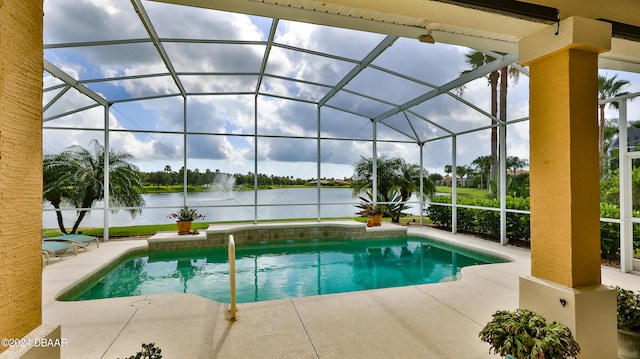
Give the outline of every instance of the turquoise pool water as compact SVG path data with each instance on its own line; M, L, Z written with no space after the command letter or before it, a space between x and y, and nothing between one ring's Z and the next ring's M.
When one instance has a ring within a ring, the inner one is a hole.
M422 238L403 238L386 240L317 240L274 242L255 244L238 244L236 250L237 302L242 303L296 297L449 281L459 278L461 268L467 266L503 262L501 259L449 246ZM116 264L104 276L90 280L83 286L66 295L60 299L73 301L176 292L190 293L221 302L230 302L229 287L229 270L226 248L203 248L197 249L166 251L152 251L128 257Z

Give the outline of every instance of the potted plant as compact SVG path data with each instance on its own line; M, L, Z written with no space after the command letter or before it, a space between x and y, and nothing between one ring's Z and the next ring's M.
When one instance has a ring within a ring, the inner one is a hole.
M580 351L579 346L568 327L555 321L547 322L541 315L526 309L517 309L513 311L500 310L495 312L491 321L486 324L479 334L482 341L491 344L490 352L503 356L520 359L550 359L575 357Z
M371 224L374 226L381 226L382 216L387 213L387 209L386 205L369 203L362 205L363 209L360 214L365 217L370 217Z
M635 292L618 287L616 287L617 303L618 348L619 358L629 359L630 358L640 358L640 294Z
M196 209L190 208L186 206L180 208L177 212L169 214L168 217L176 220L179 235L189 234L191 229L191 225L192 221L199 219L205 219L204 215L198 213Z

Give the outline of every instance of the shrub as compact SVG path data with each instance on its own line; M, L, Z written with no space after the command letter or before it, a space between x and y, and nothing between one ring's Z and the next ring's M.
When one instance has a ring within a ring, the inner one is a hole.
M498 211L486 210L471 208L458 207L458 229L467 232L490 236L495 239L499 238L500 230L500 215ZM601 258L610 259L620 258L620 224L612 222L600 222ZM509 240L530 240L530 214L507 212L506 235ZM431 205L427 209L426 214L437 228L450 229L452 225L451 220L451 206ZM499 208L499 199L467 198L458 198L458 204L482 207ZM506 208L527 211L531 208L529 198L512 197L508 196L506 200ZM617 205L608 203L600 203L600 218L620 218L620 210ZM640 225L633 225L634 248L640 248ZM431 199L431 203L440 203L451 204L451 196L437 196ZM633 216L640 217L640 211L634 211Z
M426 214L435 226L441 228L447 229L451 228L451 207L444 205L431 205L426 209ZM451 197L447 196L436 196L431 199L431 203L451 203Z
M477 215L473 212L477 211L475 209L463 208L457 208L458 230L468 231L472 232L477 230Z
M493 314L493 318L479 333L481 340L490 344L490 351L503 356L509 355L521 359L546 359L575 357L580 352L580 348L568 327L555 321L547 322L541 315L526 309L518 309L514 311L498 311Z
M458 207L458 229L472 233L487 235L497 239L500 233L500 215L499 211ZM529 215L513 213L507 213L507 237L511 239L521 239L528 240L530 231L529 226ZM447 229L451 228L451 206L431 205L427 210L427 215L430 219L437 227ZM500 203L498 199L482 198L459 198L457 204L491 208L499 208ZM507 208L523 210L528 210L529 199L507 197ZM451 203L451 196L438 196L431 199L433 203Z
M617 301L617 321L618 329L636 332L640 332L640 294L635 293L635 292L618 287L616 287Z
M161 352L161 348L155 347L155 343L144 344L143 342L142 346L142 350L134 355L132 355L125 359L161 359L162 357Z

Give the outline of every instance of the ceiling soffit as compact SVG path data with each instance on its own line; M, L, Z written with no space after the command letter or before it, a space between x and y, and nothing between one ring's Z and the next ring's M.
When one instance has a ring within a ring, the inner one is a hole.
M152 0L154 1L226 11L278 18L379 33L411 38L415 38L430 31L437 42L476 48L489 49L500 52L517 52L517 41L520 36L543 29L545 25L511 17L498 15L430 1L423 1L429 5L421 11L400 11L388 12L341 5L337 1L325 2L309 0L291 1L265 0L225 0L212 2L207 0ZM519 29L515 34L508 33L507 29ZM392 7L395 11L398 5L393 2ZM430 16L415 16L428 13Z
M473 0L401 1L369 0L365 2L360 0L333 0L325 1L302 0L153 0L162 2L273 17L413 38L430 31L437 42L507 53L516 53L519 39L541 30L552 22L547 13L557 9L558 17L581 16L608 21L627 32L612 40L612 51L601 55L600 68L640 72L640 42L634 40L627 30L631 29L632 34L637 30L637 35L640 40L640 2L633 0L618 0L615 6L602 6L601 0L562 1L558 0L534 0L519 2L524 7L547 9L543 18L538 14L528 16L509 12L509 7L504 10L487 9L484 1ZM496 6L509 5L515 2L495 0L490 2Z

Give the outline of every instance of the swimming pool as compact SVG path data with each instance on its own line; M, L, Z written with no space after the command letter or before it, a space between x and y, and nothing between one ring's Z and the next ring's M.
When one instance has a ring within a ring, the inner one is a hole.
M236 250L236 275L238 303L383 288L450 281L459 278L461 268L466 266L505 262L501 259L419 237L404 237L399 239L371 240L311 240L268 242L255 244L238 244ZM230 302L229 287L229 270L226 247L164 251L149 251L128 256L117 261L103 275L92 278L83 285L63 295L60 300L73 301L178 292L195 294L213 300L226 303Z

